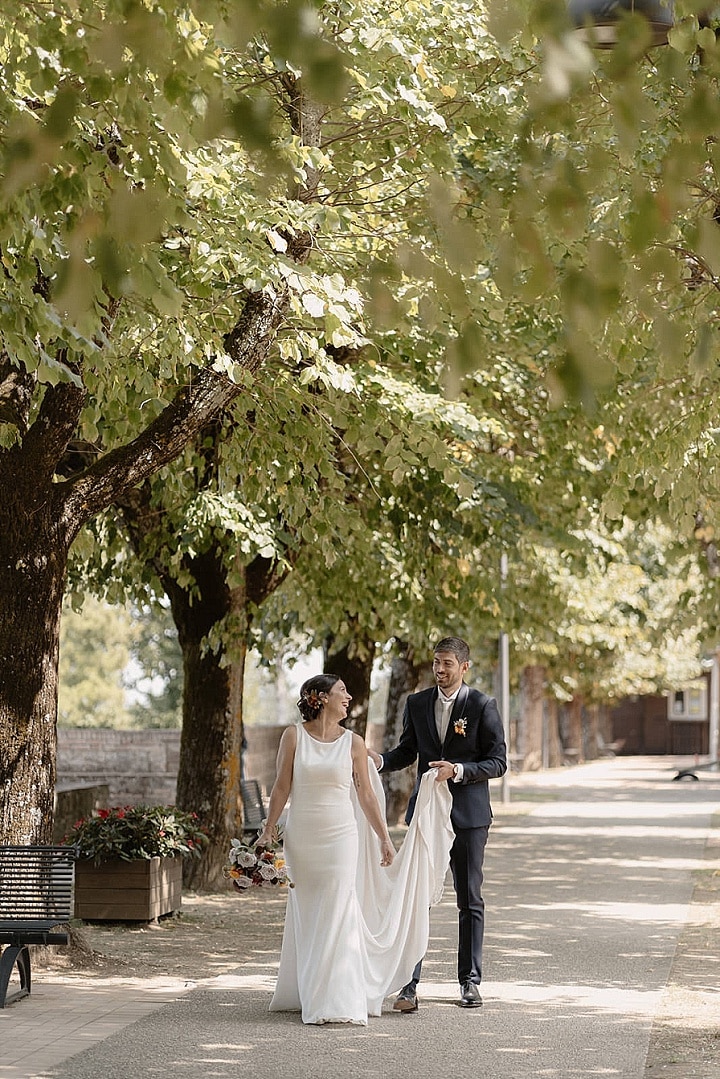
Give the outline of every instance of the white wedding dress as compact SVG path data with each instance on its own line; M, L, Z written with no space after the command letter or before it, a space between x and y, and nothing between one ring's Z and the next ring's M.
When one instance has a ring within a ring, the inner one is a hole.
M293 772L292 796L284 834L285 854L293 887L289 891L278 979L270 1011L300 1011L304 1023L344 1022L365 1025L369 1015L380 1015L383 999L407 983L428 945L429 907L440 899L454 836L450 822L451 796L446 783L436 783L434 770L423 776L413 820L391 868L381 868L380 844L359 807L352 779L352 734L347 730L334 743L320 743L299 726ZM371 761L369 773L380 805L384 807L384 791Z

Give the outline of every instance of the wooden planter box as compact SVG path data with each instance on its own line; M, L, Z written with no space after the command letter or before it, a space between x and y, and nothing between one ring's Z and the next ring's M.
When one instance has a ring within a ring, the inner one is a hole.
M88 920L135 921L152 921L163 915L182 908L182 857L154 857L129 862L120 860L109 861L97 866L90 859L81 859L76 862L74 912L76 918Z

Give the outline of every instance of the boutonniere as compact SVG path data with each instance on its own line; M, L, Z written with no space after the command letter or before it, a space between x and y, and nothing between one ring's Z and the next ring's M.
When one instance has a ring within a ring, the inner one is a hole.
M457 735L465 736L467 727L467 719L464 717L454 720L454 730Z

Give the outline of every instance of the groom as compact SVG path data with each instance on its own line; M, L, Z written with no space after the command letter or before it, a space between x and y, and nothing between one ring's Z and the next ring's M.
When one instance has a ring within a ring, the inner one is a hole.
M380 772L393 772L418 762L418 776L407 810L406 823L412 818L421 776L430 768L438 768L437 781L449 781L452 798L451 821L455 835L450 860L459 914L458 977L461 989L460 1006L477 1007L483 1003L477 986L481 983L484 924L484 903L482 892L484 853L492 817L487 780L503 776L507 767L503 726L495 699L467 686L463 680L470 663L469 645L458 637L446 637L434 649L433 672L437 688L431 688L409 696L405 708L402 733L397 747L381 755L367 750ZM414 970L412 979L400 992L394 1004L395 1009L404 1012L417 1011L417 988L422 966L421 960Z

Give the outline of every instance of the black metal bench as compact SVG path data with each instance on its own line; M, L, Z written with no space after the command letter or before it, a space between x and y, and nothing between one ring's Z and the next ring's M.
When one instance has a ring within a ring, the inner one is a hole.
M68 922L73 916L73 893L76 852L72 846L0 846L0 1009L27 995L31 992L31 976L30 945L59 945L68 943L68 934L63 931L52 931L58 926ZM15 964L19 973L20 989L8 995L8 987Z
M259 782L254 779L241 780L241 792L243 804L243 830L244 834L258 833L263 830L266 817L266 811Z

